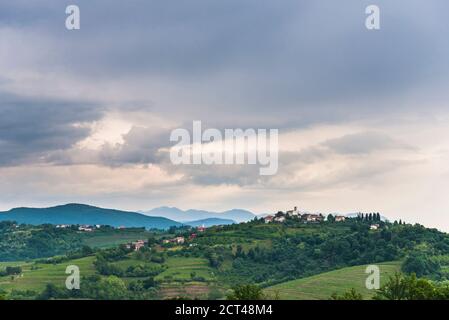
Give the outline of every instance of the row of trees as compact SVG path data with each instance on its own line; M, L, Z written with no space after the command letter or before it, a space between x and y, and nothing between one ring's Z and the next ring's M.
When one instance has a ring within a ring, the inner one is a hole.
M365 213L359 213L357 216L357 220L362 221L376 221L380 222L381 220L381 218L380 213L369 213L363 214Z

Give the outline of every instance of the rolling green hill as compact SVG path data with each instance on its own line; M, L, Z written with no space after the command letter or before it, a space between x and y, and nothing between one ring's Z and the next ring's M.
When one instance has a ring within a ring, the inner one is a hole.
M81 204L69 204L47 208L15 208L5 212L0 212L0 221L15 221L19 223L35 225L47 224L92 225L108 225L116 227L122 226L127 227L144 227L148 229L167 229L172 226L181 226L181 223L162 217L152 217L137 213L111 209L107 209Z
M301 279L285 282L265 289L265 292L272 296L278 294L280 299L285 300L325 300L330 298L333 293L341 294L353 288L362 294L365 299L371 298L374 294L374 290L368 290L365 286L365 281L368 275L365 272L367 265L349 267L308 277ZM400 270L400 262L388 262L375 264L380 267L381 275L381 285L387 281L394 273Z

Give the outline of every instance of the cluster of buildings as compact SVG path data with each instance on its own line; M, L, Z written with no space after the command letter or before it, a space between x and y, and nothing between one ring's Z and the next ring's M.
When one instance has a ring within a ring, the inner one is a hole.
M161 242L164 244L179 244L177 245L183 244L186 242L186 238L182 236L178 236L170 239L165 239ZM205 231L206 229L207 228L203 225L196 228L196 232L200 233ZM195 233L191 233L189 237L188 236L188 240L193 240L198 237L196 236L199 234Z
M176 244L184 244L185 242L185 238L181 236L176 237L171 239L165 239L163 240L163 244L171 244L169 243Z
M309 213L301 213L296 206L293 210L289 210L285 212L280 211L274 215L269 215L264 218L265 223L271 223L276 222L281 223L285 221L289 217L295 217L301 221L305 223L319 223L325 220L325 216L320 213L315 214ZM344 222L348 217L341 215L334 215L333 218L335 222ZM370 226L370 230L377 230L381 228L381 225L378 223L372 223ZM361 217L361 213L357 216ZM377 215L379 218L380 216L378 213Z
M126 244L126 248L129 249L133 249L134 251L138 251L142 248L147 244L147 242L143 240L137 240L137 241Z
M78 228L79 231L87 232L91 232L95 230L95 229L99 229L103 226L99 225L82 225L78 226ZM64 229L72 227L72 225L68 224L59 224L55 226L57 227L56 228Z
M318 223L324 221L326 217L320 213L315 214L311 213L301 213L296 206L292 209L294 210L289 210L285 212L280 211L274 215L269 215L264 218L266 223L277 222L281 223L285 221L287 217L295 217L302 221L306 223ZM341 222L345 221L346 217L344 216L338 215L334 217L336 222Z
M279 211L277 214L273 215L269 215L264 218L264 219L266 223L277 222L281 223L285 221L287 217L296 217L301 220L307 223L317 223L323 221L325 217L320 213L319 214L303 213L299 212L297 207L295 206L293 210L289 210L284 213L285 212Z

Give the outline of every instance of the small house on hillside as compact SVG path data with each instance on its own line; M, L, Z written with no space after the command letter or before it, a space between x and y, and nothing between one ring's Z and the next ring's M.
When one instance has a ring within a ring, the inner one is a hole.
M343 222L347 219L346 218L345 216L338 215L336 216L335 217L335 222Z
M81 225L83 226L79 226L78 229L80 231L88 232L92 232L93 230L93 228L91 226L87 225Z
M292 216L298 216L299 214L299 212L297 206L295 206L293 210L289 210L285 213L287 213L287 215Z
M147 242L143 240L137 240L137 241L126 244L126 248L129 249L133 249L134 251L138 251L142 248L144 247Z
M324 220L324 216L321 214L305 214L300 217L306 222L312 222L310 223L317 222L322 222Z
M281 216L274 218L274 221L282 223L283 222L285 222L286 218L285 216Z
M185 238L180 236L181 237L176 237L171 239L167 239L163 240L163 243L166 244L172 243L177 244L184 244L185 240Z
M143 240L139 240L135 242L133 242L134 249L135 251L139 251L143 246L144 248L145 242Z

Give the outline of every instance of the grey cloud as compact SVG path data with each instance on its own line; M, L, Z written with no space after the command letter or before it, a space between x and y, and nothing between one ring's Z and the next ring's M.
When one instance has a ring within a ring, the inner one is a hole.
M409 92L429 96L442 83L447 83L449 42L446 36L449 24L444 15L449 6L444 0L403 2L381 0L377 2L382 11L382 29L378 32L368 32L364 26L364 8L372 2L355 0L342 2L330 0L297 1L289 0L283 2L246 0L217 1L197 0L173 3L161 1L134 1L124 4L118 1L77 1L82 10L82 29L78 32L68 32L63 28L64 4L48 0L41 7L21 1L3 6L3 22L14 27L14 21L27 31L52 40L52 53L52 61L40 61L41 68L52 70L66 69L87 79L100 79L106 81L111 78L127 77L127 79L156 79L167 86L169 94L177 98L165 97L163 101L155 101L153 112L182 119L206 117L215 126L236 124L235 113L239 114L239 121L248 126L273 124L283 127L295 127L318 123L362 119L368 116L380 118L393 112L416 111L416 105L391 105L390 98Z
M123 136L124 143L115 145L107 144L104 145L99 152L99 157L101 162L108 165L117 166L128 164L145 164L156 163L160 161L158 154L158 150L161 148L169 145L170 130L160 128L156 127L145 128L141 127L133 127L127 134Z
M385 134L371 131L345 135L346 136L328 140L321 144L324 146L335 152L342 154L366 154L378 151L391 150L395 149L398 150L413 150L412 146L396 140Z
M39 162L48 152L67 149L90 134L89 128L82 125L99 119L102 115L102 108L96 104L80 101L57 101L49 99L31 98L20 97L0 92L0 165L15 165L26 162Z
M395 112L417 113L416 105L392 103L396 97L413 92L428 98L447 83L449 45L447 35L449 24L444 15L449 7L446 1L408 1L406 7L402 1L381 0L377 2L382 11L382 29L378 32L368 32L364 26L364 8L372 2L358 0L339 2L333 0L285 1L236 0L224 1L195 0L173 3L165 1L76 1L81 9L81 31L71 32L64 29L65 3L54 0L45 0L35 4L21 0L0 4L0 27L7 27L35 39L31 46L41 53L35 57L35 69L42 72L67 72L76 76L78 81L95 82L123 79L125 92L141 81L151 89L151 80L164 84L166 90L161 98L150 103L142 102L142 108L167 118L191 125L191 120L198 119L212 127L223 128L247 127L298 128L325 122L343 122L356 119L385 119ZM134 127L124 138L124 145L107 144L97 153L84 150L66 151L75 143L90 134L87 128L72 126L78 122L89 122L101 118L103 108L82 103L42 101L32 101L2 104L0 112L11 115L0 120L2 125L3 162L27 158L36 161L42 157L53 163L96 162L112 166L154 163L165 164L168 159L157 150L168 145L169 130ZM369 133L331 140L300 155L286 155L281 161L288 165L296 162L317 160L329 152L364 154L375 150L401 147L387 137ZM199 183L232 183L247 184L258 180L255 168L230 170L194 167L186 170L186 175ZM118 109L125 113L136 107L117 101ZM440 93L440 105L445 106L446 94Z

